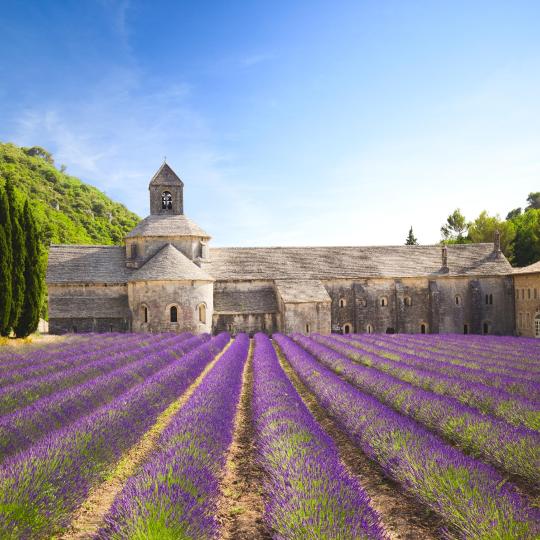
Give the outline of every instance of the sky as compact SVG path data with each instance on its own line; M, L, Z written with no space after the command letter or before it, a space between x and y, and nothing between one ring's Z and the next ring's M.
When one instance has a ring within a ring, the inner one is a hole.
M421 244L438 243L442 223L457 206L471 220L484 210L504 217L509 210L526 204L527 193L540 190L540 3L536 1L479 0L263 1L3 0L0 18L0 140L26 146L41 145L53 153L57 166L66 165L68 173L94 185L141 216L148 215L148 181L165 159L184 181L184 212L212 235L214 246L343 245L403 244L411 225Z

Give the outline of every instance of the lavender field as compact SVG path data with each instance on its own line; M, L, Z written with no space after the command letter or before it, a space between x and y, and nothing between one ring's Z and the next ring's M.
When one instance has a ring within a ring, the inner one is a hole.
M540 341L511 337L438 335L280 335L196 336L186 334L87 334L41 346L0 347L0 539L36 538L163 539L425 539L540 539Z

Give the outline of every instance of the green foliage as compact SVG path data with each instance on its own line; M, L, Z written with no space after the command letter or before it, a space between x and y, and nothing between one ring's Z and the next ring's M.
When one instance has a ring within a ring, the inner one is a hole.
M467 232L469 225L459 208L448 216L447 220L441 228L441 235L442 233L444 243L468 243Z
M12 328L15 326L21 314L23 305L25 284L24 271L26 249L25 246L25 235L22 227L23 217L15 192L12 182L9 179L6 183L6 192L8 200L12 230L11 242L12 260L12 298L10 318L8 327Z
M12 229L10 215L8 198L4 189L0 185L0 336L5 336L9 335L10 325L9 327L12 301L12 265L13 261L11 245Z
M25 337L36 331L39 321L41 306L44 293L44 259L41 255L41 249L39 237L34 218L27 199L25 203L23 213L23 229L25 233L24 284L24 292L22 309L21 314L14 328L17 337Z
M511 220L520 215L521 215L522 211L522 208L520 207L514 209L507 213L506 220Z
M19 197L26 196L30 201L43 245L47 247L50 243L83 244L103 244L107 245L120 244L128 231L135 227L140 218L120 204L113 202L101 191L80 181L56 169L51 154L40 147L23 148L7 143L0 143L0 186L8 179L12 181Z
M530 192L527 198L528 205L526 209L526 210L535 209L540 209L540 192Z
M411 226L407 237L406 240L405 245L418 245L418 241L416 237L414 235L412 226Z
M468 231L468 237L474 243L489 243L494 241L495 232L499 230L501 249L507 258L511 258L513 252L512 245L515 235L515 224L511 221L501 220L499 216L490 216L484 209L480 214L469 226Z
M540 260L540 209L531 209L516 217L512 221L515 228L515 237L513 243L513 262L518 266L526 266Z

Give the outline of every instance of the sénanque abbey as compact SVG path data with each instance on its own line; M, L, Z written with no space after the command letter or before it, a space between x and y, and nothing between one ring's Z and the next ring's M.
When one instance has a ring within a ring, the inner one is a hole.
M50 333L127 331L140 332L250 332L303 332L474 333L513 334L515 328L513 270L500 250L497 238L493 244L474 244L438 246L211 248L209 235L183 214L183 182L165 162L149 183L151 214L140 222L125 238L125 246L53 245L50 250L47 277L49 296Z

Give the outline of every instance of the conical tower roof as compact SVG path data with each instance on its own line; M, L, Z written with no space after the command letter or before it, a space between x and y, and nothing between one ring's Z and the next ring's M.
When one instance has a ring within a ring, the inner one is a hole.
M141 281L215 281L212 277L196 265L171 244L169 243L159 251L147 262L143 266L133 273L129 280L130 282Z

